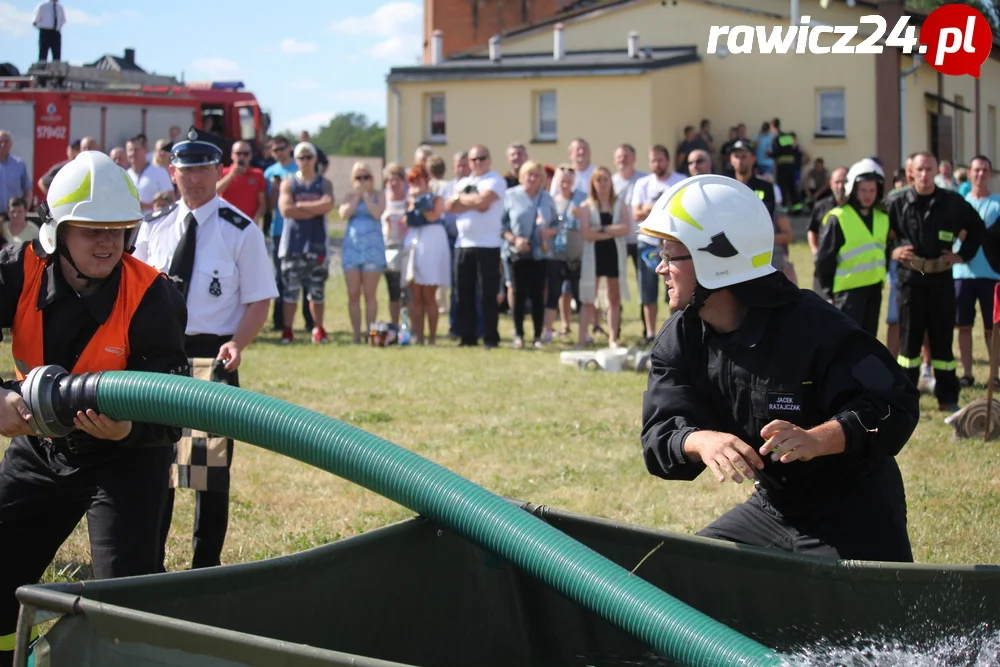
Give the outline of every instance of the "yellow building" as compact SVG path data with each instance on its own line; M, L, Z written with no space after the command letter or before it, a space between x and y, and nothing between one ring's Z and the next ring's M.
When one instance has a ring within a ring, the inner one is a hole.
M889 171L899 166L900 155L928 149L961 165L980 152L998 164L997 109L1000 105L1000 41L982 67L981 78L941 76L927 64L886 46L883 55L790 53L786 55L764 54L755 43L750 54L729 52L741 42L719 38L715 54L707 52L712 26L760 26L767 32L793 24L789 13L797 11L814 25L860 26L852 45L859 45L875 25L859 19L879 12L874 3L830 3L825 10L818 4L768 0L611 0L494 37L489 47L445 59L433 55L431 64L392 69L388 76L387 160L410 162L416 146L428 143L444 156L482 142L492 150L496 170L505 171L504 148L512 141L524 142L531 157L552 165L566 160L569 142L580 135L590 142L594 162L611 168L613 151L620 142L629 142L639 150L639 167L644 167L647 147L662 142L674 154L686 126L710 119L717 149L727 138L727 128L743 122L751 139L765 120L780 117L783 130L794 132L810 157L824 157L828 166L849 163L878 153ZM822 34L817 44L832 47L842 35ZM923 16L907 12L917 38ZM887 15L887 36L897 22Z

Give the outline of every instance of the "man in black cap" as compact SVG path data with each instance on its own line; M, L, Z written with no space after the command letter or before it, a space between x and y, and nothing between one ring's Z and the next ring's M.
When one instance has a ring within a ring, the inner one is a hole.
M185 345L194 377L239 386L238 372L242 351L257 335L267 319L270 301L278 296L262 231L253 221L218 197L216 191L222 159L221 137L192 127L186 137L172 144L170 173L180 192L180 201L147 217L137 237L133 256L168 274L185 297L188 311ZM219 566L228 520L229 474L233 451L233 441L186 429L176 448L176 460L171 473L171 490L165 511L160 552L164 553L173 507L173 488L196 489L193 568Z

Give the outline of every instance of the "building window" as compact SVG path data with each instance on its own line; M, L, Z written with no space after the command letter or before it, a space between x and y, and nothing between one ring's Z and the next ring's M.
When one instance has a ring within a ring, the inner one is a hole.
M557 115L556 94L554 91L538 92L536 99L536 108L535 139L545 141L553 141L557 140Z
M817 95L817 128L816 132L818 136L841 137L846 136L845 107L845 95L843 90L820 90Z
M431 142L446 142L446 121L445 98L444 94L435 94L428 97L428 115L427 140Z

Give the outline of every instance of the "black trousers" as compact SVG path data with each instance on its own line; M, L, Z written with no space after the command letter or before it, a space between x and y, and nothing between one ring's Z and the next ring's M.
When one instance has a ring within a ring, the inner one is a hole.
M0 464L0 638L15 632L19 606L14 595L17 587L37 583L63 543L86 514L88 520L93 576L100 579L157 573L160 524L173 454L172 447L128 448L111 446L92 454L73 454L62 445L34 437L20 436L12 440ZM0 665L10 664L12 653L0 652Z
M229 492L203 491L199 490L195 492L195 511L192 544L193 552L192 569L196 569L221 565L221 554L228 528ZM230 340L232 336L197 335L199 336L186 336L185 351L190 358L215 358L221 345ZM158 571L165 572L165 550L171 524L176 490L167 487L159 536ZM238 371L230 373L229 382L230 386L239 387ZM231 442L227 452L227 465L231 468L234 452Z
M45 62L49 51L51 51L53 61L61 61L61 32L57 30L42 28L39 31L39 51L38 62Z
M704 537L801 554L842 559L869 560L891 562L914 562L907 530L905 495L898 469L893 461L894 474L878 475L879 484L859 493L837 498L802 516L790 517L784 515L769 503L760 492L753 493L748 500L732 509L697 534Z
M878 331L880 310L882 301L883 285L879 284L853 289L834 294L834 305L857 323L860 327L873 336L877 336Z
M797 188L795 182L795 169L794 165L777 164L775 169L776 171L776 181L782 193L783 205L786 210L790 210L799 203L799 197Z
M926 332L929 339L930 349L935 380L934 393L940 404L954 404L958 402L960 389L956 372L957 366L953 354L953 344L956 304L954 282L950 274L942 274L941 278L922 284L905 283L898 286L900 337L900 349L899 362L914 386L918 385L921 362L921 350Z
M512 284L514 293L513 316L516 335L523 338L526 303L530 297L533 328L535 340L541 339L544 322L546 274L546 260L523 259L511 262Z
M499 315L497 296L500 286L500 248L458 248L456 252L456 269L459 330L462 346L473 346L478 344L476 302L478 284L481 303L483 323L483 341L486 346L493 347L499 345L498 319Z

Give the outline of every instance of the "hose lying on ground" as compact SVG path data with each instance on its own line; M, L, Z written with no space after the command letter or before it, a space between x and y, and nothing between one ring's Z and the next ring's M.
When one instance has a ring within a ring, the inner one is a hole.
M778 666L781 658L767 648L681 602L499 496L410 451L347 424L290 403L241 389L182 376L136 372L105 372L71 376L57 366L35 368L22 385L22 393L40 432L55 438L71 429L74 412L92 408L115 419L188 427L250 443L336 474L390 499L446 527L517 566L644 643L660 655L688 667Z
M960 410L947 417L945 423L951 425L955 430L956 438L971 438L982 439L987 433L987 415L989 403L986 398L981 398L973 401ZM992 399L993 406L990 410L989 420L990 424L988 440L995 440L1000 434L1000 401Z

